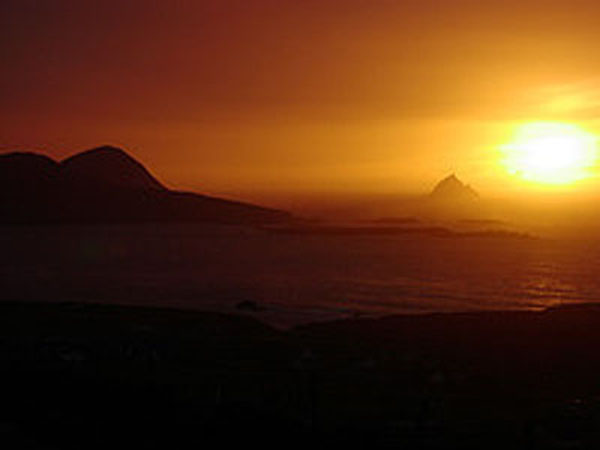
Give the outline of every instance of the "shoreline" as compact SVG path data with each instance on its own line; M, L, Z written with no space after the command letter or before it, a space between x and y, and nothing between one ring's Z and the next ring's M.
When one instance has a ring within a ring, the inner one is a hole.
M363 439L375 449L393 445L424 448L502 448L534 444L541 448L555 448L566 445L600 443L596 425L600 423L600 361L596 355L600 344L600 304L562 306L542 311L514 311L411 315L350 319L304 325L285 330L276 329L246 315L146 307L67 303L0 302L0 359L3 363L0 387L5 402L0 414L0 425L10 430L4 434L14 440L25 434L36 438L31 448L76 448L82 438L89 448L99 448L117 441L117 430L125 429L131 442L147 439L150 448L199 441L220 443L234 437L223 431L236 429L251 441L276 446L284 439L308 445L320 442L349 444ZM105 434L92 442L87 434L100 427ZM48 420L56 433L46 436Z

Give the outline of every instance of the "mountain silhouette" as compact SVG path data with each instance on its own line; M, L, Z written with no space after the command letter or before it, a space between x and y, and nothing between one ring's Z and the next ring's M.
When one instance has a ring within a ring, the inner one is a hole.
M475 190L458 179L454 173L439 182L434 188L430 194L430 199L445 201L469 201L478 199L480 197Z
M0 154L0 182L4 186L9 186L20 187L24 189L31 187L36 187L51 182L57 176L59 168L59 164L52 159L46 156L33 153L19 152L14 153Z
M88 184L96 187L123 188L163 191L167 189L141 164L121 149L109 146L103 146L77 154L62 161L60 165L63 177L70 182L81 184Z
M144 166L121 149L108 146L103 146L80 153L59 162L41 154L16 152L0 155L0 223L109 223L132 222L213 222L227 224L268 223L284 221L291 218L289 213L245 203L188 192L182 192L169 189L154 177Z

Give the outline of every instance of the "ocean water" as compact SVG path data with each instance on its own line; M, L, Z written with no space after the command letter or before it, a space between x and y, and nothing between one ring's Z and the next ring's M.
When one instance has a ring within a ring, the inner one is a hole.
M93 302L166 306L247 313L273 324L285 326L318 320L369 315L499 309L541 308L571 302L600 301L600 240L521 239L490 237L438 237L410 235L343 236L339 235L287 235L249 228L188 225L129 225L124 226L49 227L3 228L0 234L0 296L2 300ZM235 306L244 301L256 302L263 310L255 312L242 312Z

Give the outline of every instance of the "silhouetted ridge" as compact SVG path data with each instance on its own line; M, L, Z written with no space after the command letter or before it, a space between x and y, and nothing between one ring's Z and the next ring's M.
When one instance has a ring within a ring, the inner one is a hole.
M226 200L188 192L180 192L169 190L152 175L143 165L119 148L105 146L92 149L70 157L59 163L45 156L32 153L13 153L0 155L0 223L111 223L134 222L213 222L227 224L270 223L288 220L291 216L285 212L234 201Z
M471 188L470 186L465 184L457 178L455 174L452 174L440 181L434 188L430 195L431 199L442 200L474 200L480 198L476 191Z
M38 154L23 152L12 153L0 155L0 222L11 222L16 220L22 222L35 222L40 217L49 216L53 214L54 195L59 177L59 164L50 158Z
M61 168L65 180L82 184L90 184L96 187L166 190L166 188L141 164L121 149L109 146L102 146L78 154L61 161Z
M2 185L9 183L22 183L42 181L48 179L55 178L57 175L59 164L49 157L29 152L16 152L0 155L0 178Z

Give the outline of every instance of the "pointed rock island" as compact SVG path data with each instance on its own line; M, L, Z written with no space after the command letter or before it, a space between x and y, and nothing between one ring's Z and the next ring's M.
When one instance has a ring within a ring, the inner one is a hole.
M158 181L143 165L121 149L109 146L102 146L77 154L59 162L41 154L21 152L0 154L0 224L78 223L193 222L206 222L228 224L261 224L283 222L291 219L291 215L283 211L194 193L171 190Z
M430 198L434 200L449 201L471 201L479 199L479 195L475 190L458 179L454 173L439 182L434 188L430 194Z

